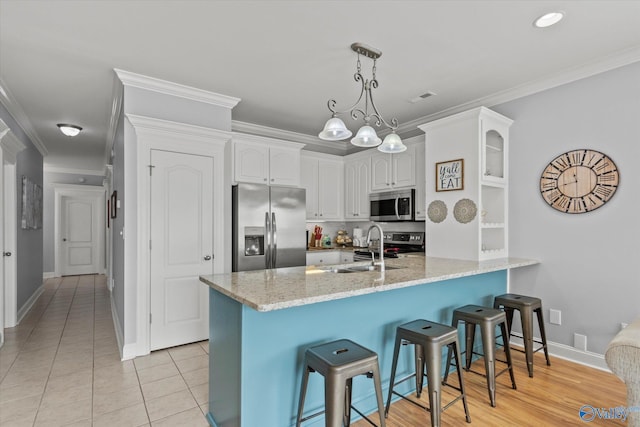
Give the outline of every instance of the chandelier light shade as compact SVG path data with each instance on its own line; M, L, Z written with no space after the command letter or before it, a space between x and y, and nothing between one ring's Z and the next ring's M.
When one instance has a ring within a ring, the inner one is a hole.
M69 124L57 124L58 127L63 134L70 137L73 137L79 134L82 129L80 126Z
M384 153L399 153L404 152L407 148L402 142L400 138L396 133L392 132L385 137L383 143L376 148L380 151Z
M336 117L331 117L326 123L323 130L319 135L320 138L324 140L333 141L343 140L349 138L353 133L347 128L345 124L341 119Z
M379 145L382 141L377 135L374 128L368 125L363 125L358 131L355 137L351 139L351 143L356 146L363 147L374 147Z
M337 115L348 113L354 121L363 118L364 124L358 131L355 137L350 140L353 145L361 147L373 147L377 146L380 151L387 153L401 152L407 149L400 138L395 132L398 127L398 120L394 118L387 122L378 110L373 100L372 90L378 87L378 82L376 78L376 61L383 53L379 50L360 43L352 43L351 48L358 55L356 72L354 76L355 81L361 83L361 91L359 97L353 105L345 110L336 110L337 101L330 99L327 104L328 108L332 114L331 118L327 121L322 132L318 135L320 139L331 141L345 140L353 134ZM366 79L362 74L360 56L362 55L373 60L372 75L371 79ZM372 123L379 128L388 129L392 132L385 138L384 143L377 135L375 130L369 123ZM360 106L362 100L365 106Z

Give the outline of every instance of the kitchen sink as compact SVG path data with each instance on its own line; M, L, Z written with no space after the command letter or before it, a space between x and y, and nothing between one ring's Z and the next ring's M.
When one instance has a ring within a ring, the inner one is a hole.
M373 271L379 271L378 266L364 265L360 265L362 266L344 267L337 268L335 267L324 268L321 270L325 272L336 273L351 273ZM392 270L406 268L404 267L385 266L385 270Z

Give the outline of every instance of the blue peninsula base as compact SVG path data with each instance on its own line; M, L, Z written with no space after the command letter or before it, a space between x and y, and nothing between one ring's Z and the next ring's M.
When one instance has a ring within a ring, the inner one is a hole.
M396 326L420 318L447 324L451 324L453 309L467 304L492 305L494 296L507 292L507 270L493 272L307 305L265 312L259 312L210 288L210 343L209 410L207 417L213 427L278 427L295 425L304 351L310 346L342 338L348 338L378 353L384 397L388 391ZM376 411L373 383L368 379L358 376L353 383L353 401L355 406L365 413ZM323 378L319 374L311 374L305 407L305 415L315 412L324 407ZM400 356L397 378L410 373L413 368L413 351L403 350ZM324 426L324 417L316 417L305 425ZM408 393L412 390L410 381L404 383L405 389L397 389L402 393ZM460 344L464 351L464 339ZM424 421L428 424L428 413Z

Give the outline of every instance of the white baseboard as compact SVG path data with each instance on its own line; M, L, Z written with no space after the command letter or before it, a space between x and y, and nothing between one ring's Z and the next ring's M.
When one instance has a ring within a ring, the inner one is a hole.
M20 324L20 323L44 291L44 284L42 284L31 296L26 302L18 311L17 316L17 320L16 324Z
M111 307L112 315L116 337L121 359L122 361L132 359L136 356L135 348L135 344L129 344L125 345L124 342L123 330L120 323L117 313L113 298L109 298L111 299Z
M594 368L605 371L611 372L606 363L604 355L587 351L583 351L567 345L547 341L547 347L550 355L556 357ZM511 343L515 345L523 347L523 341L520 334L514 334L511 338ZM541 340L537 337L534 337L535 340Z
M43 272L43 280L50 279L50 278L54 278L56 277L55 272Z

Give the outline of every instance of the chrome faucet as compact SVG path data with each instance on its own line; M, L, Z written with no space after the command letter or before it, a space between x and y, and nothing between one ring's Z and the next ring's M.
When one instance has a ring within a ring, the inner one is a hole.
M374 222L369 228L367 232L367 243L370 244L371 240L371 231L377 228L380 237L379 244L379 261L377 264L375 261L374 252L370 250L372 257L372 266L375 267L376 265L380 266L380 271L383 272L385 271L384 256L384 236L383 231L380 225Z

